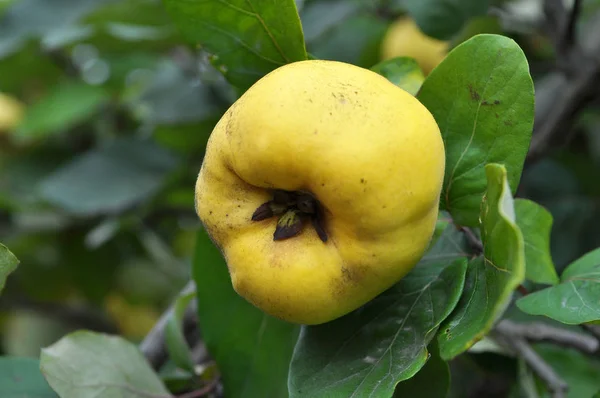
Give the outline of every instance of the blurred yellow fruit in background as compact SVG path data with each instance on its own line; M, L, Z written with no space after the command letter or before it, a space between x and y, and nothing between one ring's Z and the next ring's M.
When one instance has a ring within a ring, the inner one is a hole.
M21 121L23 117L25 109L25 105L23 104L15 98L6 94L0 92L0 132L7 131L14 129Z
M394 22L389 28L382 42L381 49L381 56L382 60L403 56L414 58L422 69L426 76L446 57L449 47L448 42L435 39L426 35L420 30L415 22L409 17L403 16Z

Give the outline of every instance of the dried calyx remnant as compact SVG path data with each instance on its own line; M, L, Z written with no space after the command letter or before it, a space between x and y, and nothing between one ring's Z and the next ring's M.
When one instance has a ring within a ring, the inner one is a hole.
M252 221L261 221L276 216L280 216L273 237L274 240L283 240L297 235L302 229L304 222L310 219L321 241L326 242L328 238L324 228L324 217L322 207L316 198L309 193L303 192L296 192L280 190L273 191L273 199L265 203L258 207L252 216Z

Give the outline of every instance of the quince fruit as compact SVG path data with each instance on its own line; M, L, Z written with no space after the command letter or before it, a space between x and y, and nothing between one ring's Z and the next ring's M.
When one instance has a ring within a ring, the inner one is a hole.
M25 105L13 97L6 94L0 92L0 132L10 131L16 127L21 121L24 115L25 109Z
M444 143L434 117L417 99L374 72L349 64L333 61L309 60L287 64L273 71L258 81L227 110L211 134L196 185L196 210L208 234L223 253L235 291L264 312L292 323L307 324L325 323L356 309L396 283L413 268L423 255L434 232L445 165Z
M404 56L414 58L417 62L426 76L445 58L449 50L449 43L425 35L419 28L413 19L403 16L390 25L381 44L381 59L386 60L397 57Z

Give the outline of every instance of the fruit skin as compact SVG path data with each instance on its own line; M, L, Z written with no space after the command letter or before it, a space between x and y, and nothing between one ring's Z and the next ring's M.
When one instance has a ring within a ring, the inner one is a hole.
M445 166L445 156L442 138L434 118L420 102L376 73L348 64L333 61L312 60L286 64L261 79L237 100L218 122L209 139L205 156L196 184L196 210L207 232L223 252L236 292L265 312L286 321L302 324L319 324L333 320L361 306L397 282L417 263L426 249L434 231ZM324 208L328 241L324 244L310 225L306 225L298 236L275 242L273 236L277 221L276 217L257 222L250 220L253 213L260 205L272 199L272 188L293 191L303 190L313 193Z
M381 56L382 60L386 60L397 57L404 56L414 58L422 69L424 74L427 75L444 59L448 52L449 48L449 43L445 41L441 41L425 35L418 27L412 18L403 16L391 24L387 31L381 44Z
M0 92L0 132L8 131L14 129L21 121L23 117L25 109L24 105L16 99L6 94Z

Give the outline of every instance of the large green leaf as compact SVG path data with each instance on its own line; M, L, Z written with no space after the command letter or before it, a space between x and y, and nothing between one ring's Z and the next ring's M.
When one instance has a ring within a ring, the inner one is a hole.
M518 300L516 305L523 311L535 315L542 315L567 324L577 324L600 320L600 248L586 254L568 266L561 275L560 284L530 294Z
M543 207L532 201L524 199L516 199L515 203L516 221L523 235L525 248L526 278L534 282L544 284L557 284L559 279L550 253L550 240L552 224L552 215Z
M480 15L484 15L487 11L489 4L489 0L404 0L403 5L422 31L428 35L440 39L449 39L453 35L459 32L467 21L471 18Z
M426 79L417 97L433 114L440 128L446 148L446 171L440 205L450 212L458 225L477 226L481 200L486 188L486 180L484 167L486 163L500 163L505 165L509 184L514 193L519 182L522 168L530 141L534 115L534 101L533 86L526 57L517 44L509 38L497 35L484 34L475 36L456 47Z
M448 395L451 381L450 376L450 371L448 363L442 360L439 354L439 350L434 340L428 349L431 355L424 367L412 378L398 384L394 393L394 398L415 397L438 398L446 398Z
M462 235L449 227L418 265L396 285L362 307L341 318L322 325L303 327L290 369L289 388L292 397L373 396L391 396L397 383L412 377L426 362L428 357L427 346L440 322L451 312L458 300L462 291L466 266L464 258Z
M420 88L425 78L423 73L415 59L407 57L398 57L378 63L370 69L390 80L389 81L413 95L416 95Z
M58 398L58 395L52 390L40 371L39 367L39 363L38 359L17 357L0 357L0 396L4 398Z
M0 244L0 293L1 293L5 285L7 277L14 271L15 271L20 261L16 257L6 246Z
M118 213L148 198L159 190L172 170L177 166L178 160L170 153L149 141L140 141L126 138L113 141L107 146L96 149L79 156L44 179L39 186L44 199L74 214L85 216L103 213Z
M109 100L108 94L103 88L78 82L61 82L37 102L29 107L22 122L15 133L16 138L24 140L46 136L50 134L61 132L85 120L93 115Z
M233 290L226 263L218 249L214 246L205 231L201 230L198 234L193 266L193 273L197 289L199 323L203 339L221 373L226 396L238 398L255 397L286 397L288 368L299 330L298 326L281 321L266 314L247 302Z
M229 81L243 91L267 73L287 63L307 59L302 30L294 0L280 0L276 2L263 0L224 0L216 1L194 0L162 0L177 25L188 40L201 45L214 56L213 60Z
M379 50L379 46L387 30L388 24L380 18L368 14L366 15L357 15L341 21L333 28L317 40L308 44L308 49L313 56L320 59L334 60L349 63L363 67L368 68L379 61L380 57Z
M507 171L502 165L490 164L485 167L488 180L488 188L483 202L481 215L482 223L482 241L484 248L483 256L473 259L469 264L463 295L456 309L441 327L442 332L438 335L442 359L450 359L465 351L487 333L509 304L514 290L525 278L524 244L521 232L516 224L513 200L507 180Z
M360 11L361 5L359 1L336 0L328 0L326 1L313 1L307 2L300 12L301 21L305 39L308 45L319 40L346 20Z
M61 398L132 397L140 397L167 398L171 396L136 346L121 337L86 331L78 331L64 337L52 346L43 349L41 355L41 369L48 382Z

